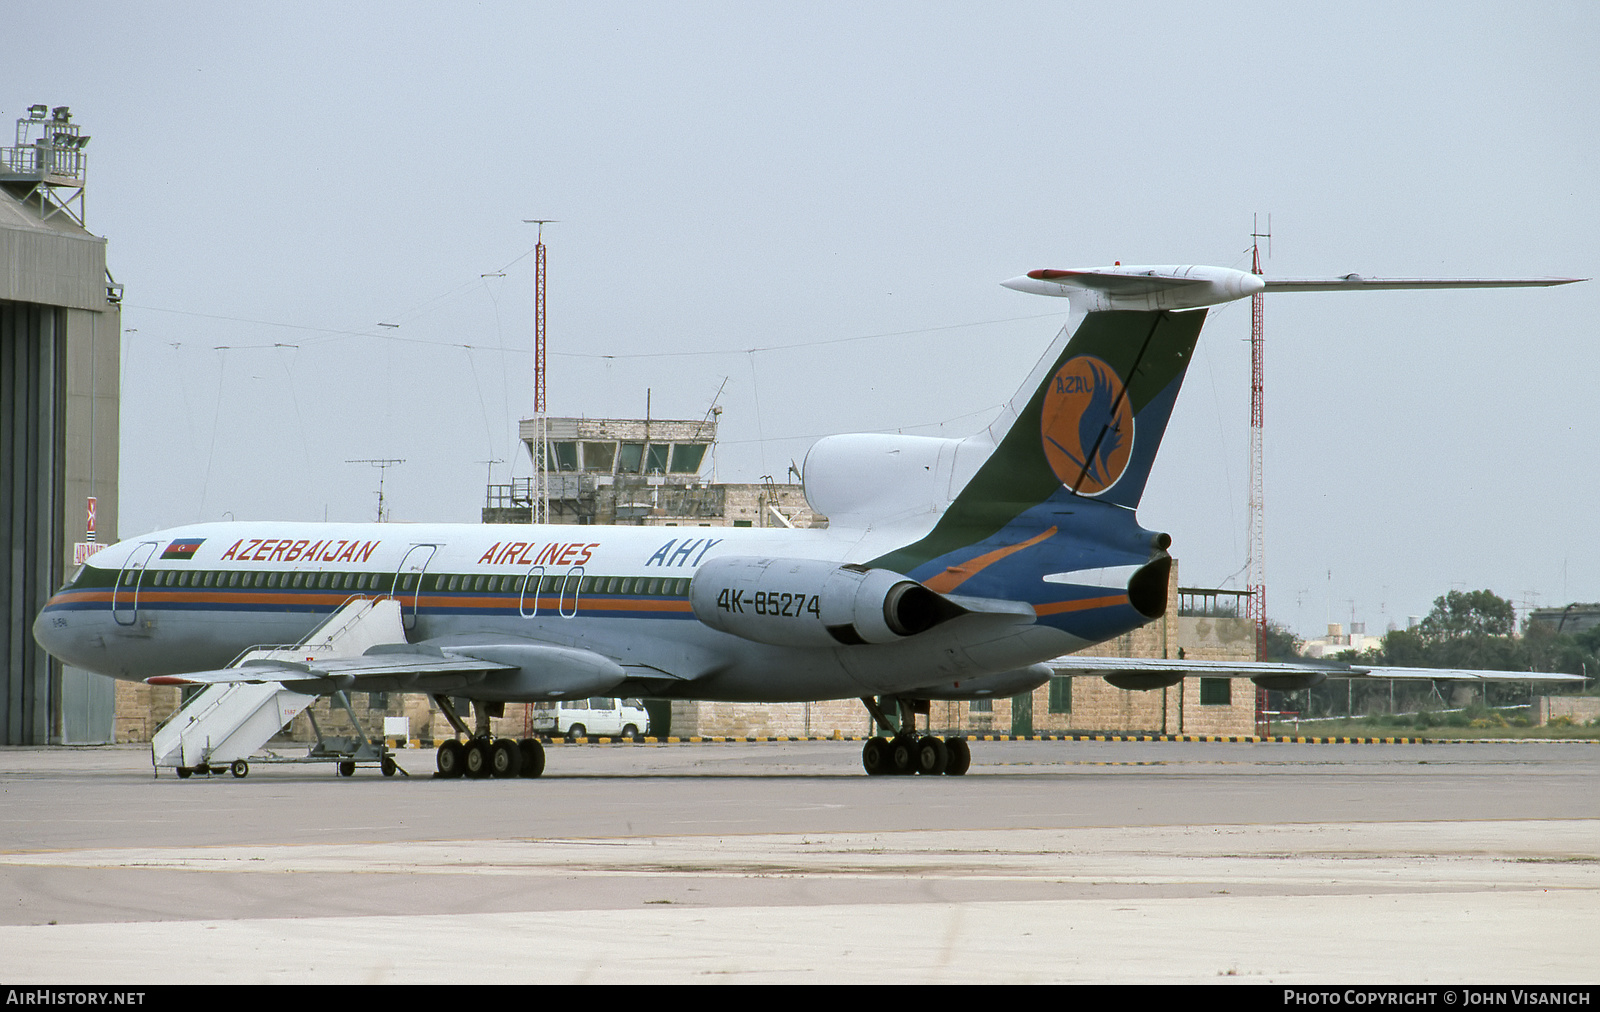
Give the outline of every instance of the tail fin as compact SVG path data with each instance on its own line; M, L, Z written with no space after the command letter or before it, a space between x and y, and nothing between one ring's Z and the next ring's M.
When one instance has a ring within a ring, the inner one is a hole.
M1138 505L1205 318L1205 312L1108 310L1087 312L1070 322L1025 385L985 435L995 447L987 462L957 496L954 507L968 499L1029 505L1044 501L1060 490L1131 508Z
M1037 293L1068 296L1073 306L1069 321L998 419L984 432L962 441L955 460L979 461L928 535L879 561L905 572L988 539L1009 527L1008 540L1051 521L1042 514L1017 526L1025 514L1048 502L1064 506L1090 500L1133 510L1140 501L1206 315L1203 307L1247 296L1262 289L1256 276L1218 268L1116 268L1089 271L1039 271L1006 285Z

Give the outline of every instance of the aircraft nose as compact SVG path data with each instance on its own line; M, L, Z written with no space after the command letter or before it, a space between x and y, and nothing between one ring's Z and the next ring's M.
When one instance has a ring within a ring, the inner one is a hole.
M54 608L60 603L60 594L51 597L35 619L32 630L34 639L38 645L54 656L59 656L57 652L64 640L65 620Z
M77 627L72 612L55 606L61 602L63 595L57 594L49 600L36 618L32 628L33 636L37 644L53 657L66 663L86 667L93 658L85 655L85 651L93 646L83 629Z

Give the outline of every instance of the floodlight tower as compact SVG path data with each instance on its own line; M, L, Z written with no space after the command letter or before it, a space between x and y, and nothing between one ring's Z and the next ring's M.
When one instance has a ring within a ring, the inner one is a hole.
M81 227L85 225L84 198L86 183L86 156L84 150L91 136L81 134L68 106L49 108L43 104L33 104L28 111L28 116L17 119L15 146L0 147L0 183L5 183L25 205L34 205L41 218L47 220L60 213Z
M525 219L523 223L535 223L538 227L535 269L535 332L534 421L535 425L532 520L536 525L549 523L549 469L548 420L546 394L546 248L542 240L542 225L555 221L551 219Z

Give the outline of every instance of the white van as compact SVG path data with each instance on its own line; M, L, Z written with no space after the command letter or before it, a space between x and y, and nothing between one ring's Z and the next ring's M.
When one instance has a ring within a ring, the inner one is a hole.
M562 737L572 740L585 737L618 737L629 738L650 733L649 716L640 699L633 698L592 697L585 699L534 703L533 729L540 734L550 737Z

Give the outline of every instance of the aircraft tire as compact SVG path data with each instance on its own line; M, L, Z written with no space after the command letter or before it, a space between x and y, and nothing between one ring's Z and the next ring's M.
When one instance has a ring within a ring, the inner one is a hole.
M234 760L230 765L230 772L236 778L243 778L247 776L249 772L249 766L246 760L242 759Z
M536 738L523 739L519 744L521 752L521 776L527 778L539 777L544 772L546 755L542 743Z
M522 767L521 749L519 744L515 739L506 738L494 740L491 752L491 774L497 778L507 778L519 775Z
M945 773L951 760L947 745L939 738L931 735L919 739L916 744L916 773L924 775L939 775Z
M465 746L466 750L464 769L467 777L477 779L488 777L492 771L491 744L485 739L477 739Z
M436 758L436 769L439 776L443 778L456 778L462 776L465 771L465 749L457 739L450 739L443 742L438 748Z
M964 775L968 771L971 761L971 753L969 744L964 737L951 736L945 739L945 744L949 754L949 761L944 771L945 775L956 776Z
M872 737L864 744L862 752L862 764L866 773L873 776L882 775L889 771L888 741L881 737Z
M917 765L917 751L915 738L908 735L898 735L889 742L889 760L890 772L897 775L909 775L915 772Z

